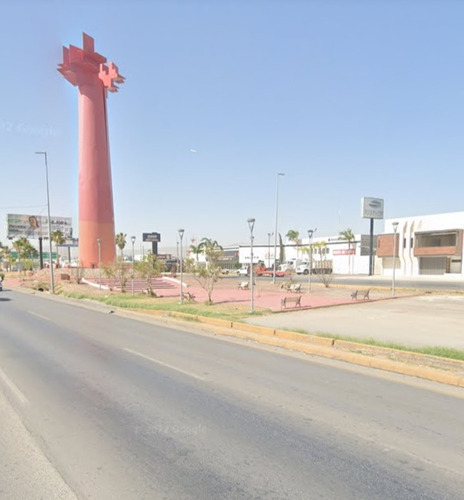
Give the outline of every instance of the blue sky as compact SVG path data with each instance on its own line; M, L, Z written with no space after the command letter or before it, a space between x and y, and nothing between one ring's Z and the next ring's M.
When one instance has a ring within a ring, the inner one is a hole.
M255 217L255 243L266 244L268 232L274 232L277 171L287 174L279 182L279 231L298 230L305 237L308 229L318 227L318 236L331 236L346 228L368 234L370 221L361 218L360 207L362 196L384 198L386 218L463 211L464 157L464 2L460 0L247 0L114 0L48 1L0 0L1 60L3 68L0 84L0 242L6 243L5 213L46 213L46 191L43 158L33 152L48 151L51 215L72 217L77 232L77 90L55 70L62 59L62 45L82 45L82 31L95 38L95 50L114 62L126 79L119 92L108 96L109 125L116 231L141 238L142 232L161 232L160 251L176 245L178 227L185 228L184 244L209 236L225 246L249 241L248 217ZM381 220L374 229L384 230Z

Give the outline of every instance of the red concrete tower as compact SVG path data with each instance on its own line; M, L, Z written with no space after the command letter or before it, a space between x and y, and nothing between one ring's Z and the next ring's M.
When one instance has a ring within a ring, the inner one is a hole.
M94 51L94 39L83 32L83 49L71 45L63 48L63 61L59 66L58 71L73 85L78 86L79 140L79 261L83 267L97 267L100 261L105 265L113 263L116 258L114 214L106 105L107 92L117 92L116 84L123 83L124 79L119 73L117 66L111 62L106 65L107 59Z

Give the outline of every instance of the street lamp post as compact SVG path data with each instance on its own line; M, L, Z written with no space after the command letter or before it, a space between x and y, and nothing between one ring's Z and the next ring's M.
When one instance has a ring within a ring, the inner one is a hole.
M40 154L44 156L46 175L46 182L47 202L48 222L49 254L49 262L50 272L51 290L52 294L56 293L55 292L54 275L52 253L51 225L50 207L49 186L48 171L47 152L36 152L36 154Z
M397 234L398 222L393 222L392 224L394 232L393 253L393 263L392 284L392 292L391 294L393 298L395 295L395 280L396 260L396 248Z
M285 173L277 173L276 192L276 201L275 220L274 243L274 258L273 281L274 285L276 281L276 256L277 246L278 224L278 209L279 187L279 177L285 175Z
M248 218L247 221L249 226L250 232L250 257L251 261L250 266L251 292L251 313L254 313L254 274L253 251L253 232L255 220L254 218Z
M132 249L132 295L134 295L134 263L135 257L134 246L136 238L137 237L133 236L131 237Z
M312 265L312 239L314 232L318 229L309 229L308 232L308 257L309 255L308 264L308 268L309 266L308 273L308 292L312 291L311 290L311 285Z
M102 286L101 279L101 238L97 238L98 250L98 258L99 276L99 288L101 291Z
M270 232L268 234L268 266L266 267L270 268L270 241L271 235L272 237L274 233Z
M179 229L178 232L180 239L180 304L183 304L183 244L182 246L183 241L184 229Z

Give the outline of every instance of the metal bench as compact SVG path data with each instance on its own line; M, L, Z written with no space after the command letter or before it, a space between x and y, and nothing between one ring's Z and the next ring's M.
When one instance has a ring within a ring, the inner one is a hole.
M281 299L281 308L286 309L287 309L287 304L292 303L294 303L294 307L301 307L301 301L302 295L297 295L299 296L288 296Z
M351 299L353 300L357 300L358 292L358 290L357 290L351 293Z
M187 292L183 292L183 298L187 300L188 301L195 302L196 297L195 296L194 294L188 291Z

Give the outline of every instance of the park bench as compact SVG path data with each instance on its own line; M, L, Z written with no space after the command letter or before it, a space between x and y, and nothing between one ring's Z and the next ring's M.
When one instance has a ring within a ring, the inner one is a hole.
M195 295L188 291L187 292L183 292L183 298L187 300L188 301L194 302L196 298Z
M281 308L285 309L287 308L287 304L294 304L294 307L301 307L301 301L302 295L297 295L299 296L288 296L281 299Z
M352 291L351 296L352 300L357 300L358 298L359 291L357 290L353 292ZM365 291L362 298L364 299L362 300L368 300L370 299L369 295L370 293L370 289L366 290L368 291Z
M249 287L249 283L248 281L244 281L244 282L239 283L238 288L244 290L248 289Z
M287 290L291 292L298 293L302 292L301 291L301 283L296 283L298 284L292 284Z

